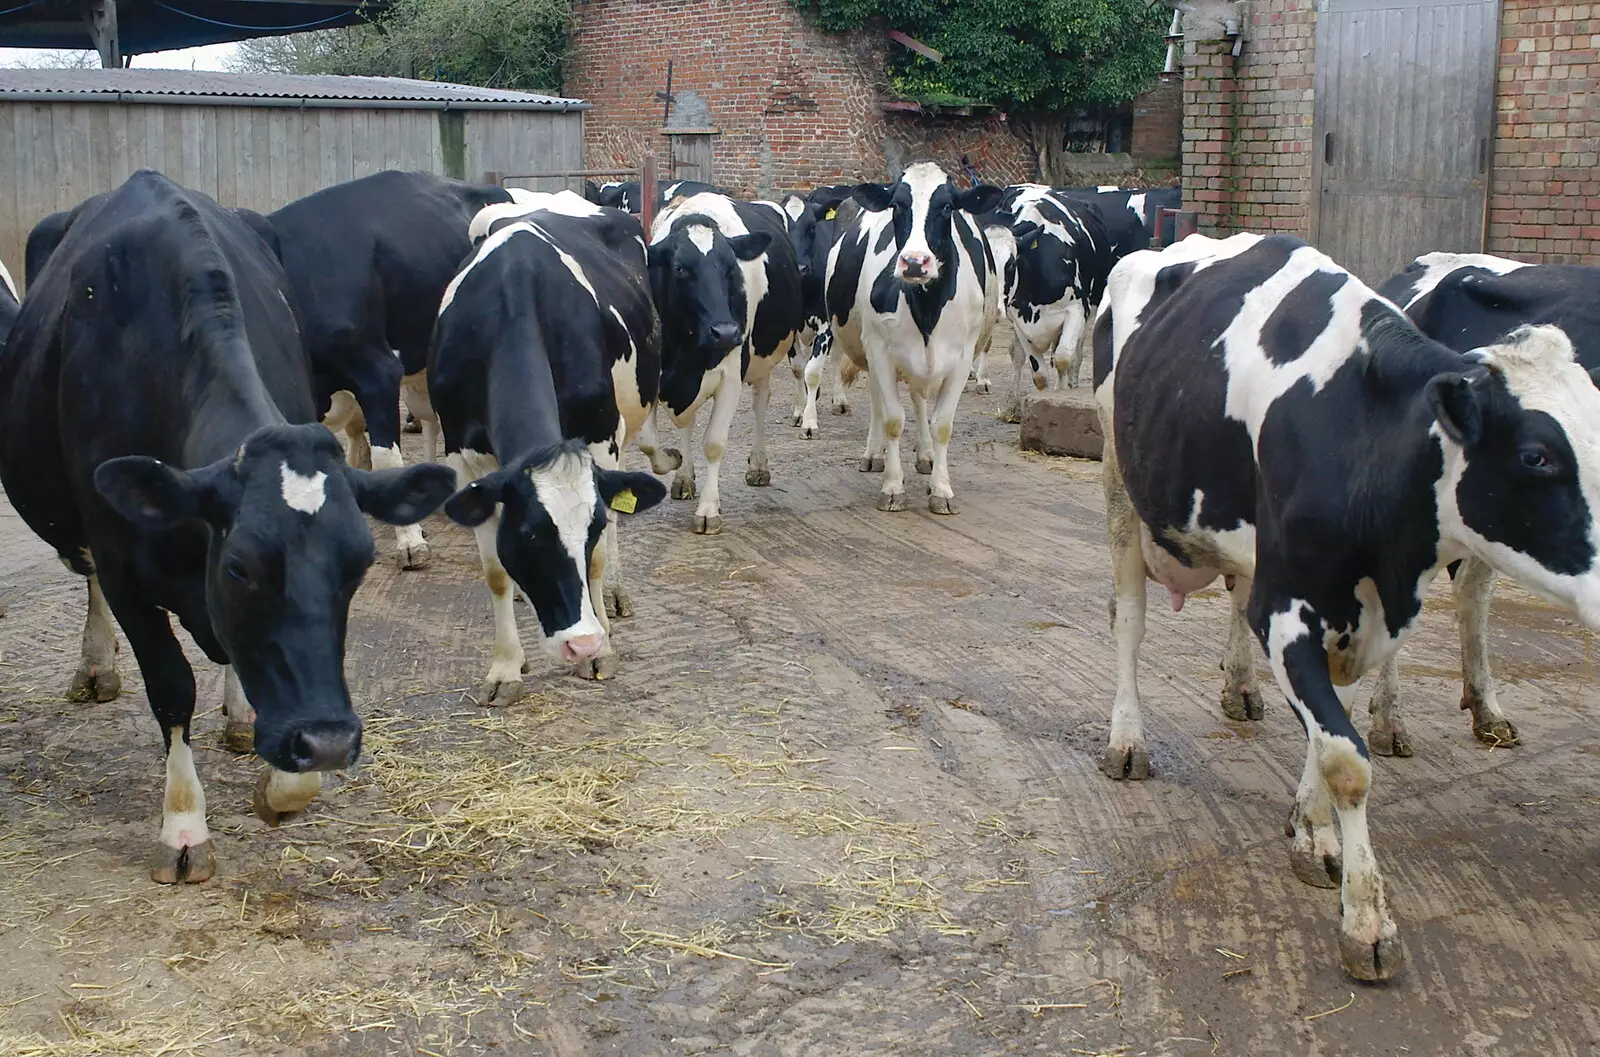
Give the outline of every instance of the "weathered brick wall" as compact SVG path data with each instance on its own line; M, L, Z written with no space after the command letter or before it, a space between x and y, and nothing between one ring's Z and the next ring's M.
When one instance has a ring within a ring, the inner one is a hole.
M1188 42L1184 62L1184 180L1186 207L1198 211L1202 230L1212 233L1242 230L1285 231L1309 238L1309 207L1311 199L1315 0L1269 0L1252 6L1246 21L1243 54L1235 61L1226 42Z
M1160 84L1134 99L1132 103L1133 125L1131 153L1134 160L1142 162L1176 161L1181 157L1183 141L1183 86L1175 81Z
M1552 6L1528 0L1504 0L1497 94L1497 122L1486 247L1489 252L1534 262L1600 264L1600 151L1596 144L1600 123L1600 5Z
M901 169L915 161L935 161L961 185L968 183L960 160L965 154L983 182L1005 184L1032 181L1034 169L1032 154L1021 140L1010 132L1003 118L997 115L980 118L946 117L892 113L888 117L884 153L892 169Z

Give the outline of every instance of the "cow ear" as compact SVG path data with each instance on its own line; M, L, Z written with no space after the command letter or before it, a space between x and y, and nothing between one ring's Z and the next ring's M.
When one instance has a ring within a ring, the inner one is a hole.
M658 504L666 495L666 486L650 474L596 469L598 493L604 504L621 513L632 514L645 511Z
M730 238L729 243L737 259L746 262L754 261L767 251L772 241L772 235L767 232L756 232Z
M451 520L464 527L475 528L487 521L495 512L496 506L503 501L503 495L506 484L510 479L510 473L503 469L473 481L445 501L443 511Z
M957 193L955 197L957 208L967 213L976 215L988 212L998 207L1004 195L1004 189L996 186L981 184L967 190Z
M124 456L101 463L95 470L94 483L97 491L120 516L147 530L163 530L193 518L203 518L218 524L226 524L238 499L237 479L229 459L190 472L147 456Z
M1015 236L1019 245L1024 244L1041 233L1043 229L1040 225L1032 222L1021 222L1012 226L1011 230Z
M265 216L246 208L236 208L231 211L264 242L276 259L282 261L281 244L277 233Z
M852 194L856 201L870 211L882 211L889 208L892 203L896 188L896 184L861 183L852 188Z
M1482 410L1471 382L1461 374L1452 372L1435 376L1426 385L1425 394L1436 421L1446 436L1461 447L1472 447L1482 434Z
M345 467L345 471L359 508L364 512L388 524L397 525L415 524L434 511L450 497L456 486L455 472L448 467L434 463L425 463L414 466L373 471L366 471Z
M584 179L582 193L585 199L592 203L598 204L600 191L599 186L591 179Z

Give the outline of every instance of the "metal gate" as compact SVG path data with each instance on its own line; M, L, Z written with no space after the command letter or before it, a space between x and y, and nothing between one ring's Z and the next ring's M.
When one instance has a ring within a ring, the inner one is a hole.
M1466 252L1482 250L1492 143L1499 15L1499 0L1318 0L1316 40L1312 236L1320 249L1373 285L1397 272L1419 254L1436 250Z

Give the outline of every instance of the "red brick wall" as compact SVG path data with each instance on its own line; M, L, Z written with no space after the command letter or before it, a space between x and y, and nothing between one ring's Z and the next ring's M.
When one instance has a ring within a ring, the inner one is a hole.
M1133 124L1131 154L1136 161L1176 161L1181 157L1183 142L1183 88L1180 82L1161 83L1132 101Z
M1497 122L1486 247L1489 252L1533 262L1600 264L1600 154L1596 141L1600 128L1600 5L1551 6L1525 0L1503 0L1501 49L1497 94Z
M1032 181L1034 169L1032 154L1021 140L1010 132L1003 118L997 115L979 118L945 117L891 113L887 120L887 133L891 143L885 146L888 157L904 166L919 160L935 161L962 186L968 183L960 160L965 154L983 182L997 185Z
M1285 231L1309 238L1309 206L1311 197L1315 11L1314 0L1266 0L1252 6L1245 24L1245 43L1239 60L1233 60L1227 41L1188 43L1184 63L1184 171L1185 207L1199 212L1201 229L1210 233L1241 230Z

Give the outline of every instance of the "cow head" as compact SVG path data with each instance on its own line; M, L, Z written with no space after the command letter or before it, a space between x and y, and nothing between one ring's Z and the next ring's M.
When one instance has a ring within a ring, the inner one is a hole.
M1009 309L1029 347L1025 350L1036 390L1048 388L1047 372L1054 364L1054 351L1075 349L1087 324L1087 301L1080 277L1076 246L1045 225L1022 221L1011 225L1017 248L1012 263L1015 273L1006 284Z
M1561 328L1549 325L1520 327L1497 344L1464 354L1472 369L1437 376L1427 383L1426 396L1446 451L1439 498L1441 527L1497 568L1548 599L1576 610L1586 625L1600 628L1600 388L1577 362L1571 340Z
M953 265L955 235L952 229L952 216L957 210L977 215L998 207L1004 193L1000 187L980 185L961 192L952 186L943 170L935 163L919 163L908 168L899 181L889 184L857 184L852 193L864 208L877 212L892 210L896 250L895 275L911 286L925 286L934 283Z
M114 510L138 527L157 532L197 518L211 527L205 579L207 607L214 635L226 651L255 714L255 744L258 754L278 770L293 772L332 770L349 765L359 753L362 725L352 709L343 666L348 608L377 552L364 513L394 525L414 524L438 507L453 491L453 473L436 463L370 473L349 467L333 434L321 425L271 426L256 431L229 457L190 471L144 456L117 457L99 465L94 476L96 489Z
M728 237L708 217L691 214L673 218L670 228L648 248L648 266L651 290L662 324L664 356L661 398L677 411L687 407L698 393L704 374L745 343L749 301L743 264L759 260L771 244L772 236L764 231Z
M653 475L597 468L587 447L580 441L569 441L550 449L535 452L468 485L445 502L444 513L459 524L476 529L501 509L495 543L500 562L533 604L541 624L547 650L556 658L573 662L598 656L605 644L605 630L597 616L589 583L595 547L607 523L607 507L635 514L658 504L667 490Z
M800 203L791 230L791 237L795 250L800 278L806 330L815 332L826 318L825 295L825 281L828 258L839 229L857 214L858 208L851 198L851 188L827 188L813 192L811 198Z

